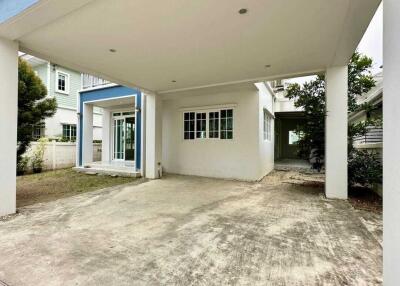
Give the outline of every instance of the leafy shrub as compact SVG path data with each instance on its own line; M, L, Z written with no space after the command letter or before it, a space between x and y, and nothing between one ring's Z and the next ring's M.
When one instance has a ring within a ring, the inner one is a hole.
M350 186L358 184L364 187L368 187L376 183L382 183L382 165L378 158L378 154L375 152L369 152L365 150L354 150L349 154L348 167L348 181Z
M43 164L44 160L43 159L46 146L46 143L48 143L48 139L46 138L40 138L38 141L39 143L35 149L32 156L31 161L32 169L34 173L39 173L41 172L43 168Z
M21 156L20 160L17 164L17 175L20 176L25 174L26 173L29 162L29 157L25 155L24 155L22 156Z
M72 141L68 138L66 137L62 137L58 140L56 141L59 142L70 142Z

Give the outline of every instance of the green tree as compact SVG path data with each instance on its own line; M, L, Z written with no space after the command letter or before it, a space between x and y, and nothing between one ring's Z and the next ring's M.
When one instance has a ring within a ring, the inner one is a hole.
M31 141L33 140L32 135L34 126L41 123L46 118L51 117L55 114L57 107L57 103L55 98L46 98L47 94L47 90L39 77L35 73L31 67L26 61L19 59L19 65L18 74L19 78L18 85L18 120L17 139L18 143L17 154L17 162L19 163L23 154L25 153Z
M326 105L325 79L323 75L319 75L315 79L308 82L301 86L297 83L289 85L287 89L287 97L294 100L295 106L303 108L305 113L305 124L299 127L298 131L302 131L302 135L299 143L300 157L307 158L311 151L315 149L320 157L323 157L325 145L325 127ZM372 59L357 52L353 54L348 67L348 112L356 111L359 108L356 102L356 97L368 91L375 86L375 82L371 74L370 69L372 66ZM356 126L350 126L349 131L349 147L352 139L356 135L361 134L366 131L360 123Z
M302 135L299 141L299 156L307 159L312 150L316 150L315 154L319 157L323 159L325 150L325 129L326 103L325 80L323 75L319 75L315 79L308 82L301 86L298 84L291 84L287 89L287 98L295 100L295 106L303 108L305 115L305 124L299 126L297 132ZM372 59L355 51L348 65L348 113L363 109L367 106L359 106L356 101L357 96L367 92L376 85L370 70L372 65ZM368 120L365 122L354 124L349 124L348 131L348 142L349 164L353 162L359 163L358 156L366 156L353 149L353 138L358 135L363 135L367 132L365 127L374 123ZM368 164L362 169L375 168L377 160L371 160L374 164ZM353 178L349 172L349 181L353 182L359 180L358 178ZM376 178L376 172L369 170L368 173L374 173L373 178Z

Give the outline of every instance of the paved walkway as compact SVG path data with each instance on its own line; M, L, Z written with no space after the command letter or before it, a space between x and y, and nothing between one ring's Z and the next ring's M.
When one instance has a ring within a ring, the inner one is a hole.
M380 285L382 277L382 247L347 201L325 200L317 183L290 176L291 172L275 172L260 183L251 183L182 176L171 176L134 186L127 186L90 193L24 208L20 215L0 223L0 279L10 285L171 285Z

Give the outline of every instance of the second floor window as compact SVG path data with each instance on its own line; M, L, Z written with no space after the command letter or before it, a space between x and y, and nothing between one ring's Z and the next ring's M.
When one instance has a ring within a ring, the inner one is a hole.
M57 71L56 74L56 92L67 94L69 93L69 75L66 73L62 73L64 72Z

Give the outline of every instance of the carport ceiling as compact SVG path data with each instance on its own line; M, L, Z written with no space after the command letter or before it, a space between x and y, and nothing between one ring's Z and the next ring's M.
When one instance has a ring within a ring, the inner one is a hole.
M154 91L167 91L243 81L255 81L293 75L302 75L324 70L328 66L345 64L355 49L381 0L217 0L188 1L184 0L154 1L142 0L106 0L88 1L41 0L23 13L0 25L0 36L16 39L20 42L21 49L62 65L93 73L126 85L139 87ZM247 9L247 13L239 14L241 8Z
M119 108L117 107L125 108L129 107L132 109L134 108L135 104L135 98L134 96L131 96L127 97L118 98L108 99L104 99L106 100L92 102L92 104L98 107L107 108Z

